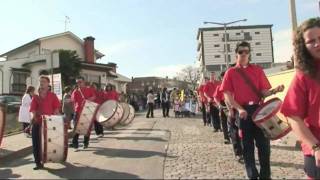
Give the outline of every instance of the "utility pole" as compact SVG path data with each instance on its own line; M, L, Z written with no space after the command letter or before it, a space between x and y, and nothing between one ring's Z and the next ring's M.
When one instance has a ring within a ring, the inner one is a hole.
M290 13L292 26L292 30L295 31L297 28L297 22L296 11L295 0L289 0L290 2L289 1L290 9Z

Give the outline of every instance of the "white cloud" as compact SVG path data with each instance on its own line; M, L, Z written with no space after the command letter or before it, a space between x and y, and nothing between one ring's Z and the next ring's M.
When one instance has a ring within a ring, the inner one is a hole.
M283 29L285 30L281 30L274 33L274 54L275 62L284 62L289 61L293 52L292 39L292 30L290 29Z

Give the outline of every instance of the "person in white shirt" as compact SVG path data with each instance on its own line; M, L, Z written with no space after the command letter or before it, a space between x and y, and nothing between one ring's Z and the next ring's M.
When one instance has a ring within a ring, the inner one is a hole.
M31 117L31 113L29 112L30 104L31 104L32 96L34 95L35 89L33 86L28 86L24 95L22 98L21 107L20 105L18 121L22 123L23 130L27 137L30 137L30 129L28 128L30 124Z
M147 99L148 111L146 116L148 119L150 114L151 114L151 118L154 118L153 110L154 108L154 102L155 104L153 90L150 90L148 94L147 95Z

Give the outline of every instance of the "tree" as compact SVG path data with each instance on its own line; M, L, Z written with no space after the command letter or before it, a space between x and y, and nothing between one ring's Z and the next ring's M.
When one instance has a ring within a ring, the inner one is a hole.
M73 84L76 77L79 76L81 68L81 64L80 59L76 52L77 51L65 50L59 50L60 67L60 71L62 80L62 85L69 85Z
M180 80L188 82L192 84L194 90L197 86L197 83L200 79L200 75L199 68L192 66L188 66L184 68L180 71L182 72L178 72L176 77L174 77L178 80Z

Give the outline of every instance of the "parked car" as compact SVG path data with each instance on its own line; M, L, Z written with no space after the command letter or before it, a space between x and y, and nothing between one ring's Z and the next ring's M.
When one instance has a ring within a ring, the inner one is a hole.
M13 113L18 112L21 104L21 97L13 95L0 95L0 104L5 107L6 113Z

